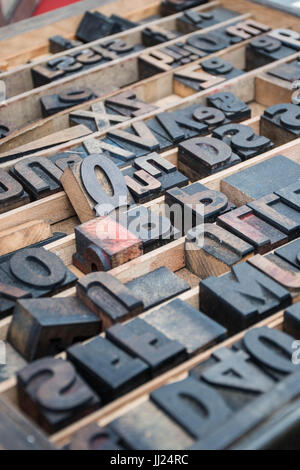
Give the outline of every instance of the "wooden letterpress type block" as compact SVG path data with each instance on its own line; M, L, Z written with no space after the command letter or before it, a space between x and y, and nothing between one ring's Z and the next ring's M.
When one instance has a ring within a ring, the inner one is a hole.
M57 54L57 53L77 47L83 44L81 41L67 39L60 35L56 35L49 38L49 52L52 54Z
M201 279L211 276L218 276L230 271L231 267L236 264L247 259L254 252L254 247L225 229L215 224L204 224L204 227L200 226L190 230L187 234L186 238L185 247L186 267Z
M150 368L152 377L159 375L184 361L187 357L186 349L179 341L170 339L158 330L140 318L136 318L123 325L118 324L113 326L106 331L106 337L115 344L130 354L143 360Z
M67 350L68 359L72 361L78 371L106 403L122 395L143 384L149 377L150 370L147 364L143 361L127 353L108 340L101 337L98 337L85 344L73 346Z
M112 162L120 168L127 166L131 163L132 160L136 158L136 154L126 150L122 148L116 144L111 140L107 138L103 139L88 138L84 140L82 146L78 147L78 151L85 154L84 158L89 155L98 154L104 153L103 154L109 157Z
M10 302L7 306L6 299L15 301L18 298L27 298L26 294L22 295L22 293L18 294L18 290L11 289L15 288L27 291L33 297L39 297L47 295L57 293L62 289L72 286L77 278L64 264L59 257L41 247L34 248L25 248L7 256L2 257L0 265L0 283L6 283L11 287L4 295L4 302L0 302L0 315L6 313L12 306Z
M109 427L102 428L95 423L93 423L84 427L80 430L73 436L71 441L68 446L68 450L73 451L81 451L96 450L100 451L117 450L125 450L123 446L124 445L120 443L120 439L117 434L113 432Z
M182 428L192 436L197 439L204 437L210 432L225 422L230 417L231 411L220 394L211 387L190 377L185 380L164 386L157 390L151 393L150 397L153 402L173 420L179 424ZM206 409L205 415L201 410Z
M295 431L295 425L298 430L299 422L295 423L294 414L295 409L294 405L299 403L299 379L300 375L298 371L278 383L271 390L257 398L254 403L250 403L231 417L227 422L214 432L207 437L193 445L190 450L205 450L209 449L220 450L241 450L250 449L254 450L289 449L297 447L297 440L293 439ZM278 419L278 413L280 409L280 419ZM260 412L256 412L259 408Z
M275 251L275 254L281 258L285 261L291 264L298 269L300 269L300 240L298 239L280 248Z
M190 35L186 41L187 45L191 46L203 52L204 56L212 54L217 52L230 46L231 41L230 36L226 36L226 30L221 28L215 31L209 32L204 34L200 32L199 34Z
M106 108L103 102L97 102L91 105L91 110L77 110L70 113L69 118L71 124L83 125L89 129L93 132L104 131L109 128L113 125L125 122L130 118L116 113L112 114L110 110ZM93 153L98 153L96 152L90 152Z
M283 58L295 53L295 50L290 47L285 46L280 40L274 38L270 35L266 35L253 39L246 47L246 70L249 71L264 66L277 60L283 59Z
M300 208L300 182L298 179L298 181L282 189L281 189L274 191L277 196L279 196L284 203L297 210L299 210Z
M41 299L21 300L17 303L10 326L8 334L8 340L23 357L30 361L46 356L55 355L59 353L76 342L85 340L100 333L101 329L101 322L98 316L93 313L83 304L77 298L69 297L71 298Z
M241 162L240 157L232 151L231 147L218 139L210 137L197 137L179 144L178 157L179 163L179 167L190 179L195 180L206 177L230 167Z
M131 127L124 130L118 130L110 131L106 134L113 142L122 148L133 153L138 157L143 156L154 150L159 150L161 147L159 142L157 138L153 133L147 126L145 122L142 121L132 124Z
M177 36L178 38L178 34L173 33L173 32L158 26L154 25L148 25L142 32L142 40L143 44L147 47L151 47L162 43L176 39Z
M214 93L207 98L207 102L208 106L217 108L224 113L226 117L232 122L239 122L251 118L251 110L249 106L241 100L233 93L224 91L224 92Z
M198 64L194 64L187 67L182 70L182 71L174 73L174 92L180 96L184 97L192 95L196 92L210 88L215 86L225 81L227 79L222 76L217 76L207 72L203 70L202 66Z
M17 373L17 386L19 406L34 421L43 429L49 433L54 433L96 410L100 405L100 401L97 396L80 377L71 363L60 359L45 358L34 362Z
M142 300L134 295L134 293L113 276L107 273L97 272L88 275L80 279L77 284L77 295L82 302L93 312L100 317L102 325L104 331L109 327L117 323L126 321L136 316L144 310L144 305Z
M73 264L86 274L96 271L108 271L142 255L143 253L143 245L141 240L133 233L132 233L123 226L113 219L109 217L99 217L75 228L76 248L76 252L73 256Z
M16 208L30 202L28 194L24 190L20 183L10 176L4 169L0 168L0 214Z
M270 31L268 35L280 41L285 45L299 52L300 48L300 34L297 32L289 29L285 29L281 28Z
M188 184L188 178L178 171L175 166L156 153L151 153L151 154L138 158L133 162L133 166L124 169L122 172L125 177L126 183L135 200L140 203L146 202L159 196L165 193L165 191L174 187L180 187Z
M300 225L300 212L299 207L297 208L291 206L275 194L270 194L259 199L259 200L248 203L249 207L253 210L255 214L265 220L270 224L285 233L291 239L295 238L299 235Z
M54 450L54 447L42 432L35 426L22 414L15 409L17 408L12 406L6 401L1 399L0 404L0 446L2 450Z
M110 19L120 26L122 32L139 26L139 23L134 22L120 16L113 14L110 17Z
M177 170L176 166L171 163L164 158L159 155L159 154L155 152L150 154L143 157L138 158L134 160L133 165L136 169L144 171L148 173L158 181L161 185L161 192L163 193L168 190L174 187L180 187L188 185L188 178Z
M51 157L49 157L50 161L53 163L63 172L70 166L74 165L74 164L82 162L82 157L77 153L72 153L62 152L64 153L57 154Z
M207 0L163 0L161 4L161 14L164 16L172 15L178 13L187 9L193 8L201 5L207 3Z
M144 305L144 310L148 310L181 294L189 290L190 286L185 281L165 267L162 267L126 283L126 287L131 291L133 295L140 299Z
M300 273L299 269L295 267L281 258L274 254L270 254L264 257L257 255L247 261L253 266L288 290L291 294L292 299L294 303L300 301Z
M221 185L221 190L238 206L242 205L279 190L289 185L297 182L300 178L300 168L299 164L292 161L292 160L281 155L276 156L238 172L222 180Z
M291 82L292 83L300 79L300 62L298 57L296 60L278 66L271 69L267 72L268 75L277 78L275 79L283 80L290 83L286 84L287 88Z
M65 91L64 93L45 96L41 97L41 103L43 115L45 117L51 116L59 112L97 98L97 96L91 89L87 88L82 88L80 89L70 89Z
M124 221L120 220L123 226L142 241L144 249L144 254L156 248L160 247L181 236L180 229L178 229L172 224L168 215L164 216L158 214L143 206L135 206L124 214Z
M28 364L23 357L6 341L3 346L5 349L5 364L0 363L0 383L12 378L16 373L18 371L24 368Z
M204 71L213 74L211 75L222 76L228 80L240 76L244 74L244 72L236 68L229 62L221 58L217 57L213 57L202 62L201 65Z
M252 19L249 19L231 26L227 27L226 30L227 35L233 36L238 38L243 41L262 34L271 31L270 27L264 24L258 22Z
M209 27L228 20L237 16L237 13L228 9L220 7L221 8L215 8L211 10L206 12L191 10L187 10L177 21L178 26L183 33L187 34L196 30L205 29Z
M48 159L43 157L33 156L24 159L16 163L10 171L13 176L20 181L20 182L26 189L34 199L40 199L55 193L61 190L60 178L62 177L63 172Z
M169 450L183 450L191 446L194 441L190 435L179 425L175 421L169 417L149 400L138 405L119 418L113 421L109 426L120 438L126 445L129 449L142 450L152 450L156 449Z
M300 118L299 105L282 103L281 104L275 105L265 110L263 115L261 116L260 127L260 132L269 138L278 146L282 145L299 137L300 135Z
M138 63L139 79L143 80L152 76L166 71L170 71L175 63L176 65L174 58L167 54L167 53L160 50L151 50L150 52L141 54L138 58Z
M226 329L193 307L179 299L176 299L164 306L147 314L143 315L143 320L151 325L170 339L180 342L186 348L187 352L190 357L200 353L225 339L227 333Z
M200 309L219 323L227 327L230 332L236 332L247 328L259 321L288 306L291 302L291 298L290 293L276 282L266 276L246 262L233 266L231 272L220 277L210 277L200 282L201 295L200 298Z
M299 340L300 338L300 304L299 302L285 310L284 315L284 322L283 327L285 332L293 337L297 340Z
M50 60L44 64L34 66L31 70L33 82L35 87L40 87L59 79L60 79L67 75L81 71L83 69L84 65L77 60L75 56L71 52L70 54L62 57L54 58Z
M135 93L129 89L125 91L112 97L106 99L105 102L107 107L116 113L122 115L132 118L141 116L147 114L156 110L157 106L152 105L142 101L137 98Z
M208 134L208 126L213 119L222 123L225 117L222 113L212 111L204 114L203 106L199 112L199 106L193 106L188 108L174 112L166 112L158 114L153 120L147 121L147 126L154 132L161 144L161 147L164 149L177 144L182 141L196 136ZM166 143L160 139L165 139ZM200 115L201 111L203 114Z
M243 160L247 160L270 150L274 147L274 143L262 135L260 136L256 134L250 126L246 126L242 124L235 124L234 123L225 125L214 130L213 137L221 140L233 149L233 151Z
M29 298L31 297L31 293L19 288L12 286L14 285L8 284L0 283L0 314L6 314L10 313L13 309L17 300L22 299Z
M86 43L94 41L101 38L115 34L121 32L121 27L112 20L99 12L93 12L87 11L77 29L76 34L76 38Z
M83 159L83 161L67 168L64 172L61 178L61 183L70 200L75 211L82 223L90 220L96 216L104 216L119 208L127 208L133 201L128 191L124 177L119 169L108 157L103 154L93 154Z
M158 197L162 192L162 186L160 182L150 174L143 170L138 170L132 166L124 169L122 172L125 178L125 181L130 192L137 203L142 204Z
M218 216L234 209L235 208L223 193L216 191L210 190L200 183L197 182L183 188L174 188L166 192L165 201L170 211L169 215L173 225L185 235L191 228L202 224L205 222L214 222Z
M287 235L266 221L256 212L247 206L242 206L228 213L218 217L217 223L252 245L258 253L263 254L282 245L288 241Z
M235 345L231 350L222 348L214 352L208 360L201 364L191 371L191 376L203 383L205 383L217 390L229 407L236 413L249 403L254 404L256 398L272 389L276 383L275 377L269 376L265 373L264 368L260 368L261 365L257 363L256 359L245 346L243 340L241 345ZM258 348L262 345L258 342L253 340L252 336L252 344L257 344ZM250 339L247 335L246 342L248 345ZM269 353L269 349L266 347L264 352ZM256 329L259 331L264 329ZM262 336L262 332L258 333Z

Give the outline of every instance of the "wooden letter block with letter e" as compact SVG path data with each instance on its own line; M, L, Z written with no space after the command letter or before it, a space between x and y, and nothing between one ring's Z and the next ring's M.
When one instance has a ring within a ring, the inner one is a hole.
M41 103L43 115L45 117L51 116L57 113L97 98L97 96L91 89L87 88L83 88L81 89L70 89L65 91L64 93L46 96L41 98Z
M258 136L251 127L240 124L233 124L235 123L225 125L214 130L213 137L221 140L233 149L231 150L243 160L247 160L267 151L271 150L274 146L270 139L263 136L265 134Z
M27 294L18 293L20 289L29 293L35 298L57 293L64 289L72 286L75 282L77 278L64 264L59 257L41 247L35 248L26 248L10 255L7 255L0 259L0 283L5 283L10 286L4 294L4 302L0 304L1 308L0 315L7 315L12 307L11 300L27 297ZM12 288L18 288L17 292ZM5 300L9 300L8 304Z
M265 136L269 138L278 146L282 145L292 140L297 139L300 135L300 109L298 105L287 103L280 103L282 104L275 105L265 110L260 122L260 132Z
M96 272L88 275L80 279L77 284L77 295L82 302L93 312L100 317L103 331L104 330L116 323L126 321L144 311L144 305L141 299L137 296L128 288L112 275L102 272Z
M206 177L230 167L241 162L240 157L232 151L231 147L218 139L209 137L197 137L179 144L178 161L179 159L179 168L192 179L195 180Z
M13 176L20 181L20 182L33 199L40 199L55 193L61 190L60 178L63 174L61 170L48 159L43 157L33 156L34 157L29 157L19 161L14 166L10 171Z
M159 309L153 311L143 315L143 320L151 325L170 339L177 341L185 347L190 358L191 357L200 353L226 338L227 330L198 310L179 299L175 299Z
M86 274L96 271L108 271L129 261L138 257L143 254L143 241L112 218L108 217L99 217L75 228L76 246L76 253L73 257L73 262L80 270Z
M192 229L187 233L185 245L186 267L201 279L204 279L210 276L218 276L230 271L232 266L242 261L246 261L249 256L254 252L254 247L239 237L219 226L215 224L204 224L203 226L199 226Z
M284 231L275 226L268 219L267 221L256 211L247 206L242 206L228 213L218 217L217 223L252 245L258 253L263 254L282 245L288 241L288 238Z
M0 446L1 450L17 450L22 451L27 450L55 450L55 448L41 431L29 420L6 401L1 399L0 402Z
M226 178L221 181L221 191L227 195L233 203L239 206L258 199L269 194L274 193L296 182L300 179L300 165L281 155L277 155L269 159L240 171Z
M187 353L185 348L181 343L176 340L171 340L161 332L140 318L136 318L123 325L115 325L108 329L106 333L107 338L119 347L126 351L134 357L141 358L150 368L152 378L159 375L182 362L187 358Z
M17 386L19 406L29 417L48 433L53 433L91 413L97 409L100 405L100 401L97 396L80 377L71 363L60 359L45 358L34 362L17 373Z
M200 298L200 309L205 313L229 329L230 332L236 332L245 329L269 316L274 313L290 305L292 300L289 291L256 269L246 262L244 262L232 267L231 273L226 274L220 277L210 277L200 282L201 295Z
M200 225L204 222L214 222L218 216L236 208L228 199L227 196L220 192L211 190L197 182L183 188L174 188L168 191L167 191L165 200L169 209L168 213L172 224L184 234L193 227Z
M11 210L28 203L29 201L29 196L24 190L21 184L8 174L5 170L1 168L0 171L0 214Z
M55 355L59 353L76 342L85 340L100 333L101 329L101 322L98 316L90 311L87 307L76 298L71 297L69 298L37 299L19 300L14 311L13 317L8 334L8 340L21 355L29 361L50 355Z
M251 118L251 110L249 106L241 100L233 93L224 91L226 92L221 92L215 93L211 95L207 98L207 105L210 107L214 107L218 109L224 113L226 117L232 122L239 122Z
M102 154L95 154L87 157L82 161L66 169L61 178L61 182L81 222L83 223L93 219L95 215L102 216L106 215L116 209L122 207L126 209L133 201L128 191L124 177L118 167L106 156Z
M72 361L76 368L106 404L107 403L141 385L149 378L150 370L148 365L143 361L127 353L108 340L102 337L98 337L85 344L81 344L75 345L67 350L68 359Z

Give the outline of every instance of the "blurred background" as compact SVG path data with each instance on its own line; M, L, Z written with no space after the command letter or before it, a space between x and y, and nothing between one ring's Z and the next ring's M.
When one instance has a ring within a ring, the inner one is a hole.
M0 26L7 25L28 18L52 11L52 10L85 0L0 0ZM261 4L265 4L289 11L297 15L297 17L300 13L300 0L250 0Z
M34 16L48 12L55 9L70 5L70 4L78 2L82 0L0 0L0 26L2 26L16 22L29 17Z

